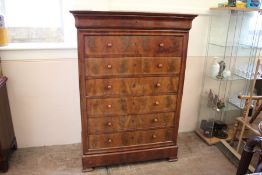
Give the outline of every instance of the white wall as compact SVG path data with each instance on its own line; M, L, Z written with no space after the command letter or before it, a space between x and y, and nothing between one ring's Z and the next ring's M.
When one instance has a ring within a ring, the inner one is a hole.
M1 50L0 55L3 59L2 64L4 74L9 77L8 86L8 90L12 115L19 147L25 147L75 143L81 141L81 128L78 83L77 50L76 49L53 49L15 50ZM190 33L188 56L183 98L179 131L182 132L194 130L196 123L199 104L199 100L201 88L202 78L208 22L208 15L201 15L194 20L192 29ZM210 0L188 1L168 0L164 1L156 0L145 1L139 0L96 0L77 0L73 9L109 10L107 9L146 11L171 12L176 13L171 9L176 9L181 12L187 12L192 6L195 13L198 9L203 14L211 4Z
M50 60L38 60L4 61L2 63L4 75L8 76L8 92L15 131L19 147L27 147L47 145L66 144L80 142L80 127L80 112L78 80L78 72L77 59L54 59Z
M166 0L164 1L158 0L107 0L76 0L72 2L72 7L73 9L82 10L110 10L131 11L147 11L152 12L150 11L161 12L172 12L172 13L176 12L197 13L207 12L209 8L210 7L217 6L217 3L221 2L221 0L211 0L213 1L207 0L189 0L185 1L177 0Z

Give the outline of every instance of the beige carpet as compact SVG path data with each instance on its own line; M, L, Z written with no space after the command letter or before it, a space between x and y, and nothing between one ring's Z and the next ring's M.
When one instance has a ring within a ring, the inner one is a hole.
M18 149L12 156L10 162L10 167L9 172L5 175L78 175L82 174L93 175L235 175L236 169L215 146L208 146L193 133L184 133L179 135L179 160L176 162L168 162L164 160L158 161L153 161L126 165L97 168L93 171L88 173L81 173L81 145L77 144L57 146Z

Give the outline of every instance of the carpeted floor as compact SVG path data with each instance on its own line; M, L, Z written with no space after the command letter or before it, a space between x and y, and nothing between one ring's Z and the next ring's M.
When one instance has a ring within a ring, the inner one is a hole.
M131 164L116 166L97 168L93 171L88 173L81 173L81 145L78 144L43 147L19 149L12 155L10 162L10 167L9 172L5 175L78 175L82 174L93 175L234 175L236 171L236 167L214 146L208 146L193 133L184 133L179 135L179 160L176 162L169 162L164 160L158 161L153 161L141 163Z

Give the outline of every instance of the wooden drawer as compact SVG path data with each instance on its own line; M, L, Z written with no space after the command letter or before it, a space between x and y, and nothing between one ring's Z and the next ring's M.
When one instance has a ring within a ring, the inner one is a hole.
M84 40L85 48L85 57L91 58L98 57L106 57L110 56L114 57L131 56L145 56L149 57L160 56L182 56L183 36L174 36L170 35L166 36L157 36L151 35L135 36L119 35L105 36L102 35L98 36L85 36Z
M146 144L162 142L172 141L172 137L174 133L174 129L173 128L170 128L166 129L149 130L145 131L137 131L118 133L111 134L95 135L89 135L89 149L97 149L106 148L117 147L128 146Z
M160 128L161 127L171 127L175 125L174 122L174 115L173 111L168 113L149 114L139 115L118 116L112 117L97 117L93 118L89 117L88 120L88 133L91 134L97 134L110 133L120 131L124 131L140 129Z
M181 63L181 58L179 57L171 57L169 58L115 58L97 59L91 58L85 59L85 72L86 76L96 77L97 76L109 76L118 75L125 76L129 75L148 74L178 74L180 73Z
M173 93L177 92L178 86L178 77L145 77L143 78L125 78L103 79L94 79L86 80L86 95L89 96L97 96L118 95L116 96L125 95L156 95L160 93Z
M95 99L87 99L87 106L88 114L91 115L118 115L137 114L152 113L156 112L175 111L176 107L176 100L177 96L175 95L165 95L161 96L155 96L135 97L117 98Z

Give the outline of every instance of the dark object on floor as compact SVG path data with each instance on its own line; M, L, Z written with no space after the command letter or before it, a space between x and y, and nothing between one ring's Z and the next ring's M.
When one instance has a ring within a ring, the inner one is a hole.
M261 96L262 94L262 79L257 79L256 81L255 88L256 94L257 96Z
M244 147L241 157L239 165L237 170L237 174L235 175L245 175L247 173L248 167L251 161L253 155L255 151L255 147L257 146L260 150L260 156L258 164L256 168L255 173L257 173L262 172L262 154L261 149L262 151L262 137L257 136L249 139ZM260 133L262 133L262 130L259 130Z
M78 44L81 108L82 119L83 169L87 171L94 167L167 158L171 161L177 160L177 138L186 62L186 57L189 32L195 15L125 12L119 12L73 11L78 34Z
M257 110L256 110L254 114L251 118L249 122L251 124L254 122L260 113L262 109L262 103Z
M17 149L16 139L15 137L11 115L8 98L7 93L6 84L7 78L5 77L0 77L0 171L6 172L8 169L8 158L10 154L12 151Z
M228 129L226 124L224 122L217 120L213 120L209 121L205 120L202 120L201 123L200 127L203 131L204 135L209 138L214 137L220 138L223 139L227 138L228 134L227 133L227 129Z

